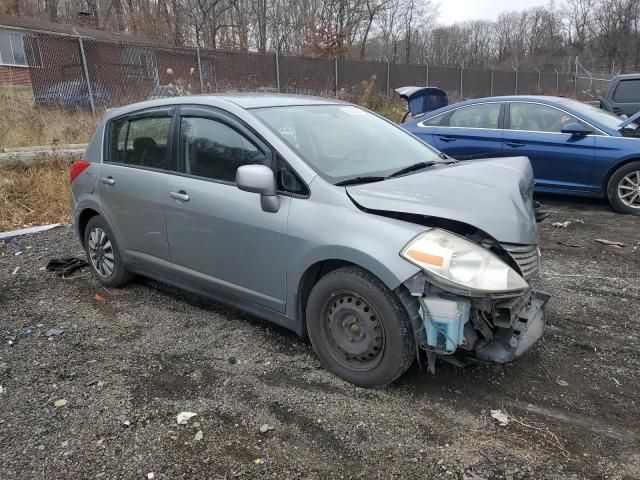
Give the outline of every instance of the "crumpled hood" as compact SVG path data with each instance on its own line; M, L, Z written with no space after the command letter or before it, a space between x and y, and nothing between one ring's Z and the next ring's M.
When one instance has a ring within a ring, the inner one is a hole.
M454 220L471 225L487 233L500 242L530 245L538 243L538 234L532 202L533 184L533 173L528 157L511 157L480 160L462 161L454 164L433 167L421 172L379 182L345 187L354 202L368 210L408 213Z

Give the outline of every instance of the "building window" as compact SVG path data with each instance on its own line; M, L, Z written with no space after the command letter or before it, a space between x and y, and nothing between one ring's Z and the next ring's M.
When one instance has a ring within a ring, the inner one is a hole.
M4 31L0 31L0 65L19 66L41 66L41 59L39 46L36 38L25 38L23 34L11 33Z

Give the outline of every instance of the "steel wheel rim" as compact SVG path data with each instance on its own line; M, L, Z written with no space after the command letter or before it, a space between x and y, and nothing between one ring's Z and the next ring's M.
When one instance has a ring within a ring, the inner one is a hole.
M325 343L329 348L329 352L333 359L350 370L363 372L372 370L381 362L385 345L385 334L383 325L378 314L372 306L360 296L352 292L342 291L334 294L326 300L322 313L322 333Z
M113 247L111 242L106 233L100 227L95 227L89 232L88 247L90 260L95 272L103 278L109 278L113 273L115 269L115 261Z
M618 197L622 203L629 207L640 209L640 171L634 171L623 177L618 185Z

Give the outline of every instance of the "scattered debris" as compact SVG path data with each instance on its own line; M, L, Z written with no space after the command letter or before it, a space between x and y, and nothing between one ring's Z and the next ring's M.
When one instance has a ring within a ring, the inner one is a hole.
M1 384L0 387L0 394L5 394L6 392L6 387L3 387Z
M99 294L97 292L94 297L94 300L100 303L106 303L106 299Z
M571 223L572 222L568 220L564 222L556 222L552 223L552 226L558 228L567 228Z
M69 402L65 399L59 399L54 402L54 406L58 408L61 408L67 406Z
M15 253L15 256L19 256L23 255L23 252L21 251L19 251Z
M124 426L128 428L129 427L131 426L131 422L129 420L125 420L123 423Z
M491 410L491 416L498 421L500 426L504 426L508 425L509 421L509 418L505 412L500 409L496 409L498 410Z
M260 426L259 430L261 434L264 434L270 431L275 429L275 427L271 425L267 424L264 424Z
M7 345L10 347L16 346L15 345L15 341L10 339L7 341Z
M55 259L51 259L46 266L46 270L54 272L59 276L64 278L75 271L83 268L89 265L88 262L82 259L73 257L66 257L68 258Z
M232 356L228 358L228 363L232 365L234 365L238 363L237 359L234 357Z
M203 438L203 434L202 430L198 430L194 437L194 441L201 441Z
M611 377L612 379L616 384L616 385L620 386L621 384L622 383L615 378L616 377Z
M595 239L595 241L609 246L620 247L625 247L625 244L621 242L607 240L605 239Z
M557 381L556 379L556 383L561 386L566 387L569 385L567 381L561 379L558 379Z
M227 386L231 381L231 379L230 378L226 378L223 382L223 386Z
M558 244L561 245L573 248L584 248L584 245L577 244L564 242L563 241L559 241Z
M48 330L47 331L45 335L48 337L57 336L64 334L64 329L55 327Z
M32 227L24 229L0 233L0 239L5 239L23 235L42 232L60 226L60 222L55 224L51 224L37 227Z
M180 412L177 416L177 424L180 425L186 425L191 418L197 416L197 413L191 412Z
M16 275L20 268L21 267L17 267L13 270L12 275Z
M257 465L261 465L265 463L267 461L263 458L258 458L254 460L254 463Z
M147 478L148 480L152 480L155 479L155 475L154 472L151 472L147 473Z

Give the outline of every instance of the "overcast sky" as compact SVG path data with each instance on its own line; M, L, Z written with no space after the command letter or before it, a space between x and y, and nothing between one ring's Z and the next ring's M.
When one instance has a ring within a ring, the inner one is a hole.
M460 21L483 19L487 19L492 20L496 19L501 12L509 10L522 10L533 6L546 5L549 0L440 0L440 15L439 19L441 23L450 24Z

